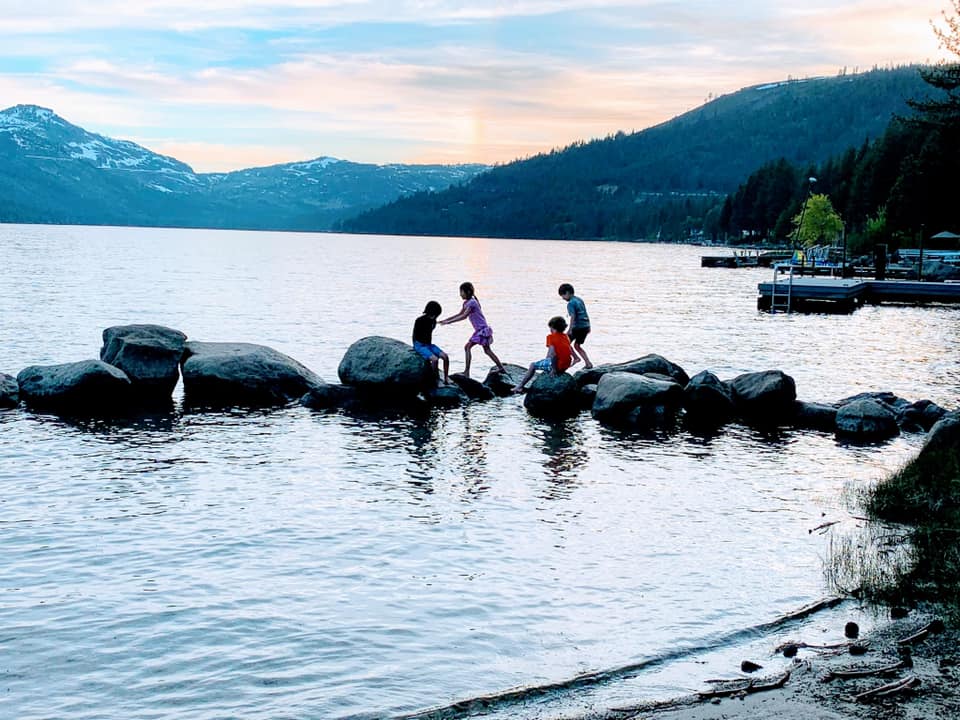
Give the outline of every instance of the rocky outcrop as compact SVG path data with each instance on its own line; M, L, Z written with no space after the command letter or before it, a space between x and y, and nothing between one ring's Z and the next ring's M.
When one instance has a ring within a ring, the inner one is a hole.
M865 398L846 403L839 408L836 418L836 435L841 438L863 442L870 442L886 440L899 435L899 428L894 412L882 403L872 399Z
M542 372L537 375L527 388L524 398L524 406L530 414L539 417L553 417L557 418L572 417L578 414L581 410L579 387L574 377L566 373L555 375L549 372Z
M101 360L122 370L131 381L133 392L147 400L169 400L179 377L179 367L187 336L179 331L157 325L141 324L109 327L103 331L103 345L100 352Z
M318 376L294 359L267 346L244 343L202 342L188 341L185 346L181 370L183 376L185 399L193 406L262 406L281 405L301 398L312 387L323 383Z
M19 387L16 378L0 372L0 409L16 408L19 404Z
M603 375L597 385L597 391L592 410L593 415L597 420L606 424L632 424L645 418L649 419L661 416L667 411L675 410L681 405L683 392L682 386L677 383L628 372L611 372Z
M622 363L595 366L589 370L585 369L576 373L575 377L579 385L598 384L600 379L606 374L615 372L642 375L654 373L669 376L683 388L689 381L689 375L679 366L657 354L650 354L640 358Z
M743 419L750 423L770 427L789 424L793 418L796 395L796 388L794 379L780 370L769 370L761 372L747 373L738 376L729 382L737 412Z
M43 366L30 366L21 371L17 376L20 398L29 406L57 411L95 415L112 412L129 405L132 396L130 379L121 370L100 360L90 359L71 363Z
M718 427L729 421L735 414L735 409L732 390L714 374L708 371L702 371L689 380L683 390L683 406L686 412L688 422L698 426Z
M385 402L415 396L436 384L436 379L426 361L409 345L398 340L377 336L370 336L354 342L347 350L339 365L338 374L342 383L353 387L372 398Z

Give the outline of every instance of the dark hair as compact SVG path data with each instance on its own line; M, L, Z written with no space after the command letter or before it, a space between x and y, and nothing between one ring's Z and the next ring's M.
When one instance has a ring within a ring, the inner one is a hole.
M463 282L459 287L460 291L465 293L470 298L475 298L475 290L473 284L470 282Z
M436 301L430 300L432 301L427 302L423 312L424 315L433 316L439 316L442 312L442 308L440 304Z
M548 327L562 333L566 330L567 326L567 322L562 316L556 316L551 318L548 322Z
M575 294L574 287L568 283L564 283L559 286L558 293L561 296L568 292L571 294Z

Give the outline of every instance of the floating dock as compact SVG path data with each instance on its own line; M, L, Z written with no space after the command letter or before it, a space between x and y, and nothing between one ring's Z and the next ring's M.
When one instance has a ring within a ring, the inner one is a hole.
M758 283L757 306L759 310L773 312L851 312L866 303L873 304L887 303L910 304L943 303L960 304L960 282L925 282L913 280L868 280L857 278L811 277L798 277L794 275L778 277L771 281Z

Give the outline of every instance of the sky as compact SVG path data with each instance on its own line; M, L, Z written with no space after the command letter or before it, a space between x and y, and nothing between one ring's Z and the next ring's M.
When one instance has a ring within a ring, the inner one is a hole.
M0 0L0 109L19 104L38 104L93 132L133 141L191 165L197 172L218 172L329 156L371 163L501 163L621 131L635 131L666 121L715 97L756 84L947 58L930 26L952 7L947 0L343 0Z

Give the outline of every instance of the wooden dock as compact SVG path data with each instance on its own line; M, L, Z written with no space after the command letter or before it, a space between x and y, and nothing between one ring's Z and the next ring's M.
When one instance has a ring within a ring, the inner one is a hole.
M914 305L932 303L960 304L960 282L924 282L913 280L868 280L859 278L809 277L794 276L779 276L774 280L758 283L757 306L759 310L775 312L786 311L811 312L851 312L864 304L896 303Z

